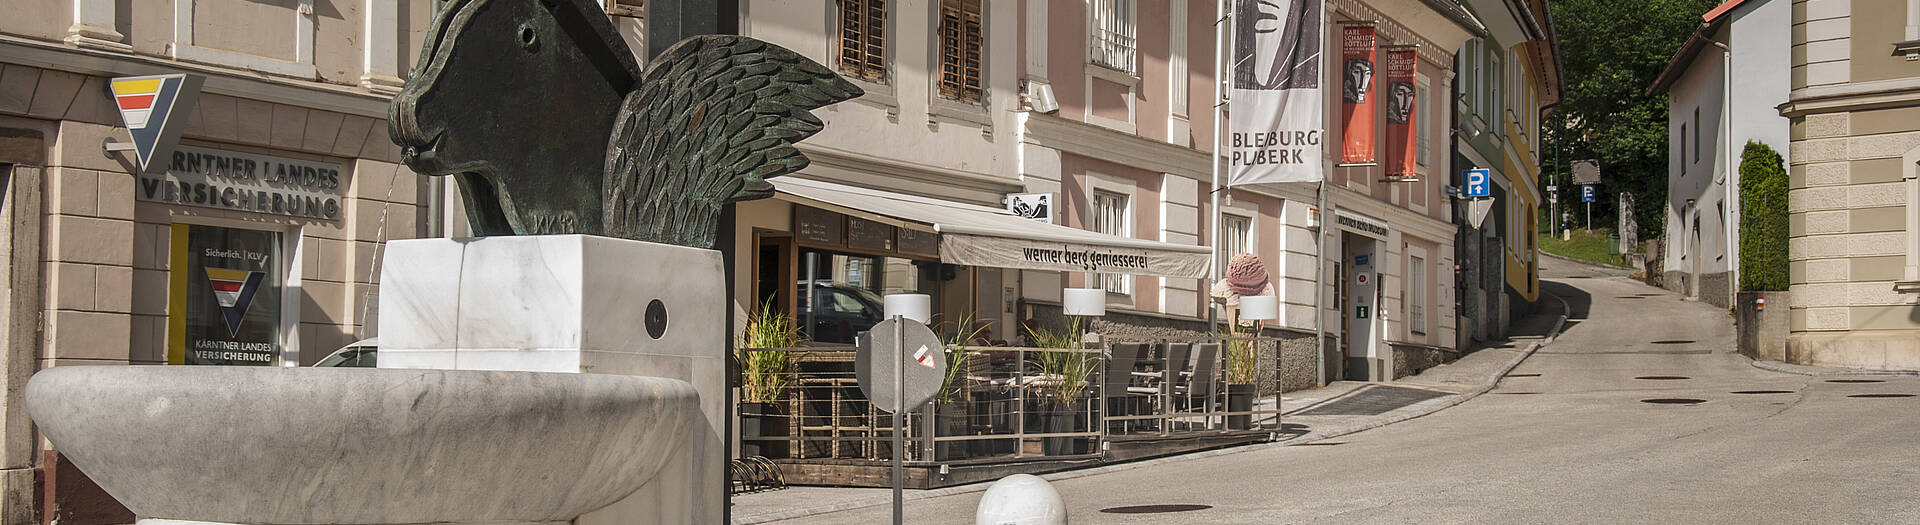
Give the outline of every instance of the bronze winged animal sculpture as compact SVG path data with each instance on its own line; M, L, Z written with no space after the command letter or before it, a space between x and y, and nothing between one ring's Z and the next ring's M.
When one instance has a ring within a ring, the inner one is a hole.
M801 170L809 161L793 145L823 128L809 110L860 96L862 91L822 65L785 48L747 37L707 35L681 41L659 55L643 73L599 6L588 0L453 0L436 16L416 67L388 110L391 136L403 148L402 162L419 174L453 177L458 182L471 226L478 235L583 233L705 248L713 248L718 216L725 203L768 197L774 189L765 179Z

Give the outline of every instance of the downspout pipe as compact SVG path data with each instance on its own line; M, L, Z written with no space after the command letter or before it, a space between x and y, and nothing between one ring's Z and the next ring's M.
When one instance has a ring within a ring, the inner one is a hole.
M1732 56L1730 46L1717 40L1708 41L1723 51L1723 86L1722 119L1726 124L1723 138L1725 170L1720 182L1723 187L1723 221L1722 226L1724 238L1723 251L1728 270L1728 305L1734 305L1740 288L1740 262L1736 242L1738 209L1735 187L1738 183L1738 168L1734 151L1734 130ZM1731 28L1728 27L1728 40L1731 40Z

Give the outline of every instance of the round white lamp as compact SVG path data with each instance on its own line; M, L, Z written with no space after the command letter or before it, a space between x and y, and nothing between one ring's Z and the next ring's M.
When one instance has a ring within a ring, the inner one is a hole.
M1239 318L1243 320L1257 321L1266 320L1273 320L1278 318L1278 302L1276 296L1265 295L1261 296L1244 296L1239 299Z
M1102 288L1065 288L1063 292L1063 314L1071 316L1101 316L1105 314L1106 291Z
M1059 493L1044 479L1028 474L1013 474L994 482L983 494L976 510L976 524L1063 525L1068 523L1067 510Z
M888 294L883 299L884 316L888 318L899 316L924 324L928 322L931 317L930 296L926 294Z

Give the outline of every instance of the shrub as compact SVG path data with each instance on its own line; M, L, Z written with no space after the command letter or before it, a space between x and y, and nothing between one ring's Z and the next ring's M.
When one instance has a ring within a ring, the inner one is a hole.
M1788 178L1781 155L1764 143L1750 141L1743 152L1740 167L1740 289L1744 291L1774 291L1789 289L1788 239Z

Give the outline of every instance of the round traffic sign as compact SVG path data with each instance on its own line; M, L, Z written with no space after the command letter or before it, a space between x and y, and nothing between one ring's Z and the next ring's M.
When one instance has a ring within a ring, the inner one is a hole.
M930 401L943 387L947 365L944 345L935 333L923 323L897 318L879 322L859 341L855 364L858 384L863 394L880 410L893 412L904 406L910 410ZM895 371L904 371L904 384L900 386L903 395L896 397ZM897 399L905 399L904 405L897 403Z

